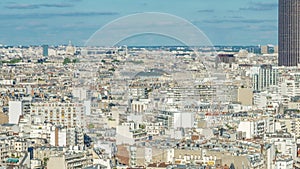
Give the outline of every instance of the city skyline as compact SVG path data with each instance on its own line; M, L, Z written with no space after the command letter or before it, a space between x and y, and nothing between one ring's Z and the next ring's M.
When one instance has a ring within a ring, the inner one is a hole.
M226 1L182 0L101 0L79 0L51 1L21 0L17 2L8 1L0 2L1 33L0 40L0 168L51 169L176 169L182 168L213 169L300 169L300 68L299 64L300 60L300 0L230 0Z
M277 44L277 10L278 4L276 0L268 0L260 1L256 0L248 1L244 1L230 0L225 3L218 0L210 1L211 2L193 0L188 3L180 0L159 2L155 1L110 1L106 0L101 2L95 1L73 0L63 2L61 1L42 2L34 1L23 1L13 2L9 1L0 3L1 13L1 26L0 44L9 45L38 45L45 44L54 45L65 44L70 40L76 45L83 45L92 34L106 24L118 18L135 13L148 12L158 12L167 13L181 17L189 21L203 31L208 37L214 45L240 45ZM143 42L135 37L134 43ZM157 37L150 37L155 40Z

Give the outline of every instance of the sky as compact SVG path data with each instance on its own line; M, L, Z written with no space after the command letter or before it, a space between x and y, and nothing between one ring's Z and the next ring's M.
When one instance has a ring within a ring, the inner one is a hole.
M277 44L277 22L278 4L277 0L175 0L66 0L62 1L54 0L1 0L0 5L0 44L9 45L39 45L44 44L55 45L68 44L69 40L75 45L80 46L85 44L92 34L108 23L127 15L145 12L158 12L171 14L185 19L206 34L206 35L214 45L256 45ZM156 41L164 41L165 37L160 39L156 36L150 37L148 35L144 37L134 37L127 43L148 44L144 41L150 40L152 44Z

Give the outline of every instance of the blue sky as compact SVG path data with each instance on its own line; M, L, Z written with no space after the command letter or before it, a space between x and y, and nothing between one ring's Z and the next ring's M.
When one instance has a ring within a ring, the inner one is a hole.
M142 12L158 12L169 13L186 19L195 25L205 33L215 45L247 45L270 44L277 44L277 0L178 0L67 0L63 1L53 0L21 0L15 1L5 0L0 2L0 44L13 45L34 45L47 44L52 45L67 44L70 39L76 45L83 45L92 34L107 23L117 18L131 14Z

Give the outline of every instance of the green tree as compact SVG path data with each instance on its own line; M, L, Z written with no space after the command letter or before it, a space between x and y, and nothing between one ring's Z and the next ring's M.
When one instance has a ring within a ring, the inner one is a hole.
M45 167L46 165L47 167L47 163L49 159L48 157L44 157L43 162Z
M74 63L78 63L79 61L79 59L73 59L72 62Z
M64 65L71 63L71 60L69 58L65 58L63 62Z
M21 59L13 59L9 61L11 62L10 63L14 64L15 63L21 62Z

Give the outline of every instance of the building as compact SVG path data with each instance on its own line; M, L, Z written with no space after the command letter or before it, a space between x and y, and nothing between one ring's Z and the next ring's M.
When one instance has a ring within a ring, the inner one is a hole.
M279 50L278 46L274 46L274 53L278 54L278 50Z
M132 99L147 99L148 97L148 92L147 88L143 87L133 87L129 89L129 94Z
M69 43L67 47L66 48L66 54L69 55L74 55L76 50L74 46L72 44L70 40Z
M42 45L43 51L43 56L46 57L48 56L48 45Z
M50 134L50 145L55 146L66 146L67 144L67 130L63 128L55 127L54 126Z
M63 103L59 102L57 103L53 103L49 102L51 103L33 103L31 107L30 108L30 112L31 116L37 115L39 116L43 116L44 120L45 121L53 123L57 125L60 125L65 126L68 128L78 127L82 127L85 126L84 113L84 108L83 104L79 103Z
M131 123L125 124L123 123L122 125L116 126L116 144L118 145L125 144L132 145L136 143L137 142L142 141L147 139L147 134L146 130L139 128L138 128L136 124Z
M63 169L67 169L84 168L90 166L93 164L92 157L92 153L90 152L81 152L77 153L68 153L52 156L49 159L47 166L48 169L56 169L58 168Z
M194 127L195 117L194 113L188 112L182 112L164 111L160 111L156 118L157 118L157 122L161 122L163 126L167 128L168 129L188 128L192 128Z
M181 128L193 128L194 124L194 113L188 112L175 112L173 115L172 123L174 128L174 129Z
M275 46L271 45L264 45L266 46L261 46L261 53L264 54L270 54L275 53Z
M74 88L73 87L72 94L76 99L77 97L79 101L86 100L87 100L87 89L86 89L82 87L78 88Z
M288 156L287 157L281 156L282 157L277 157L277 158L275 162L275 169L293 169L293 159Z
M85 115L90 115L91 113L91 101L90 100L88 101L84 101L85 113Z
M281 132L271 133L266 132L264 135L264 139L267 141L268 141L273 144L274 144L275 148L278 153L276 153L293 159L296 159L297 155L297 144L296 140L293 135L293 134L285 132Z
M218 54L218 57L221 62L226 63L232 64L234 61L235 63L235 59L234 54Z
M141 99L139 100L133 100L131 104L131 108L132 112L137 113L144 113L147 109L150 102L150 100L146 99Z
M2 162L5 161L5 160L8 156L10 153L10 151L14 149L14 145L11 142L7 137L0 137L0 165L2 165Z
M72 146L84 145L84 135L83 128L78 128L79 127L75 128L68 128L67 131L66 139L67 145Z
M300 38L300 26L299 22L300 16L300 1L296 0L279 0L279 26L278 24L279 30L278 36L279 44L279 50L278 65L281 66L297 66L300 62L300 48L299 44Z
M22 102L20 101L9 101L9 123L14 124L18 124L19 122L20 117L23 113L22 112Z
M264 54L268 54L269 53L268 50L268 46L261 46L261 53Z
M242 105L247 106L252 106L253 104L253 93L251 88L239 88L238 91L238 100Z
M283 96L293 97L300 96L300 83L299 74L294 74L281 79L280 81L281 81L279 85L280 93Z
M2 112L0 112L0 124L4 124L9 122L9 120L8 115Z
M247 139L251 139L255 137L262 137L266 130L266 124L265 120L261 119L257 120L253 120L249 121L250 120L242 121L240 122L238 126L237 131L241 131L243 133L243 137Z
M273 67L272 65L261 65L261 66L257 68L256 66L255 70L256 69L254 73L253 74L252 78L253 90L256 91L262 91L267 90L270 86L274 85L278 85L278 69Z
M26 140L20 140L22 139L14 141L14 150L17 152L26 152L28 149L28 144Z

